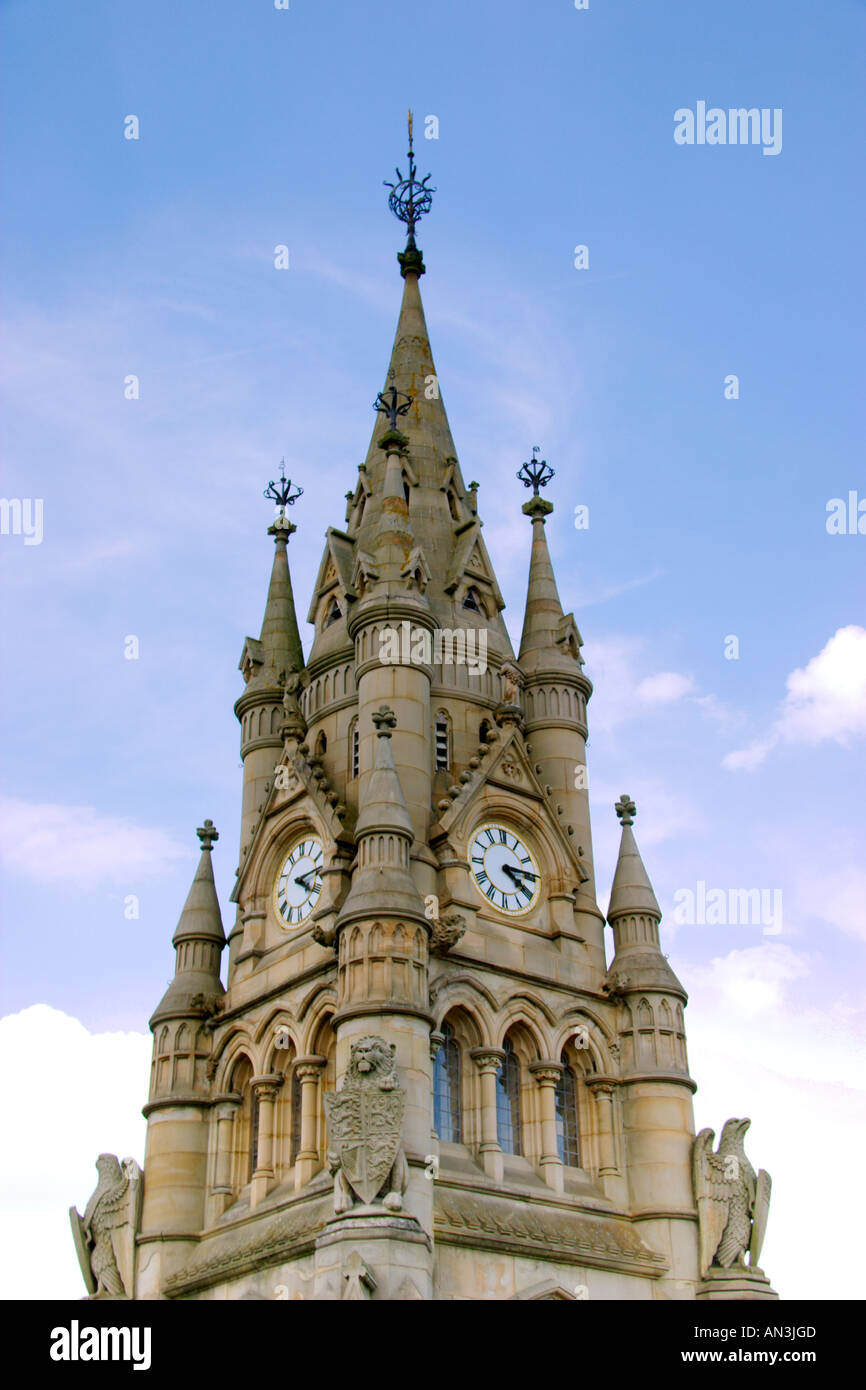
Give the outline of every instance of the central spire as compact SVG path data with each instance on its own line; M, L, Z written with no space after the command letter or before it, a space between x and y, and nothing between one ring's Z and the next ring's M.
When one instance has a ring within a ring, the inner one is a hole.
M317 629L307 666L312 673L346 645L353 606L379 586L393 595L410 593L416 605L421 599L442 629L483 626L488 632L494 663L514 656L501 614L504 602L482 537L476 486L466 487L451 431L431 347L420 289L420 276L426 272L416 238L419 219L430 211L434 191L429 174L419 177L415 158L411 111L409 115L408 170L396 168L394 181L385 181L390 209L406 228L406 248L397 255L405 287L383 385L374 399L375 423L355 487L346 496L345 531L331 527L308 617Z

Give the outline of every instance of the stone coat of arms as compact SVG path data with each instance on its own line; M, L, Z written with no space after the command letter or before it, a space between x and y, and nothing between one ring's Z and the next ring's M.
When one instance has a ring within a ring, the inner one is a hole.
M329 1168L334 1177L334 1208L337 1215L346 1212L356 1200L370 1206L379 1199L388 1210L399 1211L408 1180L408 1169L400 1140L405 1106L405 1092L400 1085L394 1060L394 1046L375 1036L366 1036L352 1045L348 1073L341 1091L325 1098L329 1138Z

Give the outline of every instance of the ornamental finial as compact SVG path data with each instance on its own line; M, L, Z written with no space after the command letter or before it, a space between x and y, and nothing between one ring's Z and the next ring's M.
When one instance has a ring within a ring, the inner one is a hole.
M213 844L219 839L219 833L215 828L212 820L208 818L204 821L204 825L197 829L196 833L200 840L203 851L211 852L213 848Z
M281 510L281 514L285 514L286 507L292 505L303 493L303 489L296 485L293 493L293 485L291 480L286 478L285 471L285 459L281 458L281 475L279 481L279 487L272 479L262 495L274 502Z
M397 417L406 415L413 404L413 398L405 393L397 391L392 373L389 378L389 384L386 391L378 393L372 409L388 417L390 431L397 431Z
M540 446L533 446L531 461L524 463L516 475L519 480L523 482L525 487L533 487L533 496L538 497L540 487L545 487L550 480L555 476L555 472L544 460L537 457L540 452Z
M636 806L633 800L626 794L622 794L621 798L615 805L616 814L620 820L623 827L631 826L636 813Z
M387 705L383 704L371 716L377 732L377 737L390 739L392 731L397 723L396 715Z
M432 196L436 189L429 185L430 173L418 181L413 148L413 118L411 109L408 113L408 134L409 138L408 161L408 176L404 179L399 167L395 168L397 182L382 181L391 191L388 197L389 207L396 217L407 225L406 249L397 255L403 276L410 272L420 275L424 273L422 256L415 243L415 228L420 218L428 213L432 205Z

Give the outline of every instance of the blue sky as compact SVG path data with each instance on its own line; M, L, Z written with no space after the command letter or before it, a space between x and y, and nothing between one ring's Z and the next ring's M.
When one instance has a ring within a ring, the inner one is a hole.
M81 1023L91 1040L142 1031L173 967L170 939L195 863L195 827L210 815L222 831L214 862L226 920L237 855L241 780L234 703L243 635L258 634L271 555L263 488L285 459L304 491L289 552L303 620L327 524L343 524L343 497L366 450L399 307L398 233L381 183L405 157L405 108L415 108L419 164L439 190L419 236L428 269L421 286L442 388L465 477L480 481L479 506L515 640L520 630L530 538L514 473L537 442L556 471L548 531L564 605L576 613L591 679L589 767L599 885L610 883L618 836L612 803L625 788L638 801L637 836L666 914L664 946L693 997L688 1020L699 1124L753 1113L749 1150L758 1163L783 1169L799 1105L813 1111L820 1160L854 1141L866 923L862 790L866 725L864 535L828 536L827 501L866 489L862 450L863 3L729 2L722 6L609 0L458 4L237 3L61 6L8 0L4 7L6 367L3 496L44 499L43 544L0 535L5 676L3 1013L13 1017L39 1003ZM674 893L697 884L783 889L784 927L676 925ZM697 105L782 109L783 148L676 145L673 112ZM765 1264L784 1293L828 1296L834 1275L787 1269L800 1247L772 1215ZM118 1147L106 1129L82 1135L82 1153ZM142 1079L116 1100L128 1116L146 1097ZM774 1171L782 1214L797 1177ZM126 115L139 116L140 140L123 139ZM274 269L275 245L289 245L290 269ZM124 919L125 895L140 897L140 919ZM573 528L576 505L590 506L589 530ZM126 375L140 377L140 399L124 399ZM140 660L123 659L128 634L139 637ZM422 138L427 114L439 117L439 139ZM589 246L589 269L574 268L575 245ZM729 373L740 377L739 400L724 399ZM739 660L724 659L727 636L739 638ZM75 1190L86 1201L89 1157Z

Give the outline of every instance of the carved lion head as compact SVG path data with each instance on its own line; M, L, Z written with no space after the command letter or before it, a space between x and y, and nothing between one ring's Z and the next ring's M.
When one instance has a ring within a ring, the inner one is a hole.
M394 1045L390 1045L377 1036L371 1035L362 1038L352 1045L350 1058L349 1071L350 1076L362 1082L375 1080L380 1085L384 1082L393 1082L395 1078Z

